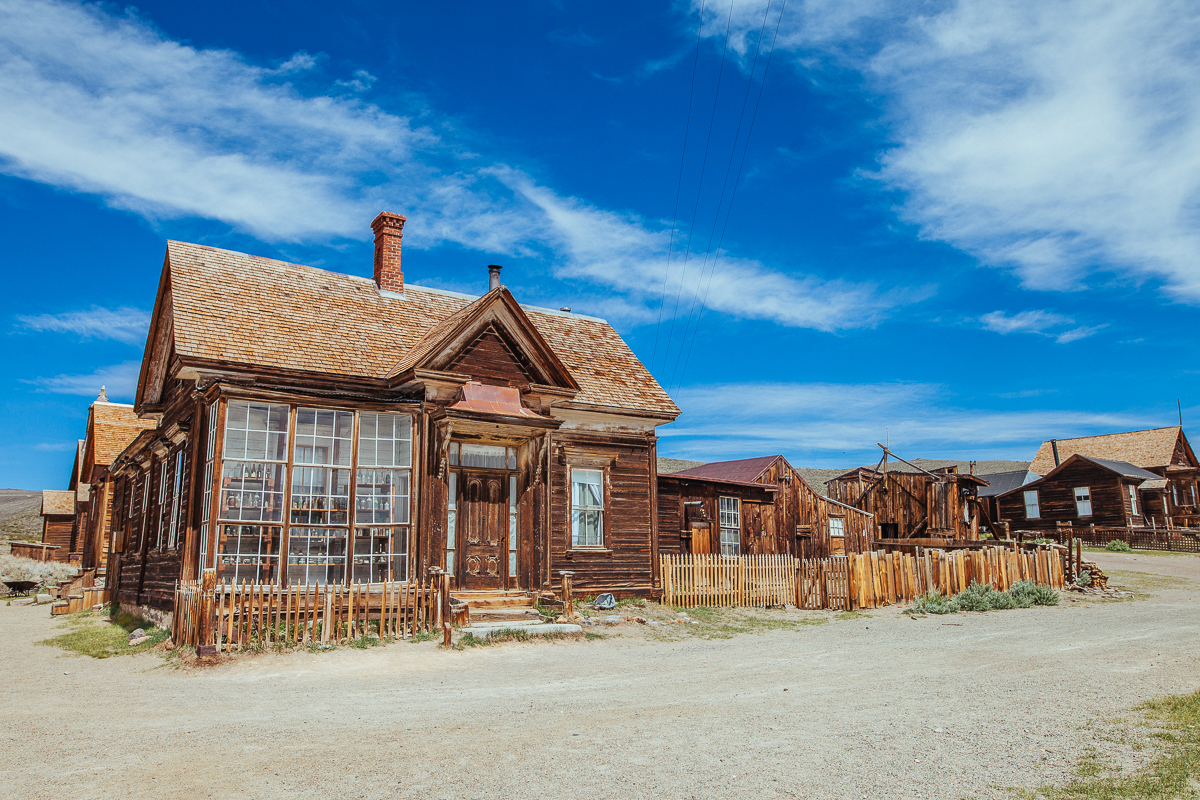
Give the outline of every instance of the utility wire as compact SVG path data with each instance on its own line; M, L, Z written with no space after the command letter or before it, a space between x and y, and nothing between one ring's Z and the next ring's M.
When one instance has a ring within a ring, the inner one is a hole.
M655 363L661 329L663 308L665 304L677 218L687 146L690 129L690 120L692 113L695 83L702 32L706 0L702 0L702 5L700 12L691 83L689 91L689 101L681 159L677 183L677 190L670 234L669 249L665 267L658 319L656 326L656 337L651 362L651 369Z
M727 167L714 215L704 257L700 270L700 278L696 285L681 342L687 342L693 319L702 288L705 284L705 271L712 254L715 267L715 255L712 251L712 247L729 183L729 179L737 152L740 133L743 128L748 101L754 81L764 33L773 0L768 0L765 9L750 73L748 77L738 124L728 160ZM674 383L675 376L684 357L684 351L682 343L668 385Z
M765 67L762 81L747 136L746 145L743 151L742 156L722 231L714 257L713 266L710 272L710 280L701 303L697 324L691 341L688 346L688 351L680 376L680 383L683 380L706 307L708 291L711 286L711 276L716 270L716 261L719 256L731 214L733 205L743 172L744 164L760 105L782 18L786 8L787 0L783 0Z
M715 119L727 50L734 0L731 0L721 60L707 135L694 208L689 229L683 267L666 345L664 368L669 361L671 344L684 284L687 276L687 266L690 256L691 244L694 233L696 217L698 212Z

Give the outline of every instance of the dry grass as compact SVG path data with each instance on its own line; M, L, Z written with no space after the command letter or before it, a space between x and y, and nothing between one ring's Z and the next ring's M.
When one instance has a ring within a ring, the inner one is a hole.
M0 580L12 580L38 581L41 585L48 585L74 576L77 572L76 568L68 565L56 562L44 562L31 559L4 554L0 554Z
M1153 730L1150 736L1160 743L1160 751L1145 767L1129 774L1107 768L1093 751L1082 758L1076 768L1077 778L1064 786L1043 787L1031 796L1057 800L1133 800L1137 798L1194 798L1198 796L1197 779L1200 774L1200 691L1189 695L1174 696L1152 701L1141 707L1144 720Z

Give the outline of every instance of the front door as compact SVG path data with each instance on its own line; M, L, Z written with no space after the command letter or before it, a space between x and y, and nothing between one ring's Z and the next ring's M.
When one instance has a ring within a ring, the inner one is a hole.
M459 505L463 538L460 565L459 586L465 590L479 590L502 589L507 587L507 545L509 504L508 491L509 481L507 475L499 473L464 471L459 481L460 491Z

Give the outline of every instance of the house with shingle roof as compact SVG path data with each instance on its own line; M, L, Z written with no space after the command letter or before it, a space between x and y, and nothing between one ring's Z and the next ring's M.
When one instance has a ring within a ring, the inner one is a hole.
M399 262L405 217L384 212L375 219L375 275L370 279L189 243L169 241L138 383L135 412L158 423L153 436L141 437L118 459L121 559L118 599L126 603L168 609L174 583L213 568L220 583L261 582L288 585L427 580L432 568L450 573L456 594L554 592L566 570L580 591L651 595L659 589L655 514L657 426L673 421L680 410L612 327L603 318L521 304L500 281L500 266L490 266L486 293L476 296L406 284Z
M84 438L78 441L75 461L66 491L47 491L43 493L43 543L56 545L55 560L80 564L81 569L97 569L97 577L106 577L111 548L112 496L113 483L110 468L113 462L141 432L155 427L155 421L139 418L132 405L109 402L105 388L101 387L99 395L89 408Z
M664 554L785 554L803 558L823 558L832 555L871 550L876 525L872 514L819 494L781 454L721 462L695 463L682 469L664 472L661 459L658 480L658 513L660 548Z
M1032 472L1048 478L1074 455L1085 456L1097 463L1117 463L1126 472L1131 467L1150 474L1137 483L1135 500L1139 513L1133 514L1128 491L1120 498L1124 514L1116 506L1104 509L1105 518L1122 519L1121 526L1131 524L1158 527L1200 527L1200 465L1180 425L1161 428L1066 439L1047 440L1041 444L1030 467ZM1091 503L1092 509L1099 509L1104 499ZM1067 512L1062 519L1079 519ZM1070 512L1071 507L1068 503L1063 510Z

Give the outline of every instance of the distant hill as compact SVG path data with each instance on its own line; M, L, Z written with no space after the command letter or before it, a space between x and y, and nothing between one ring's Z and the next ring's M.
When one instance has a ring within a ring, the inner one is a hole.
M0 542L5 544L9 541L40 541L42 531L41 506L41 491L36 491L9 489L0 489ZM7 553L7 547L2 547L0 552Z

